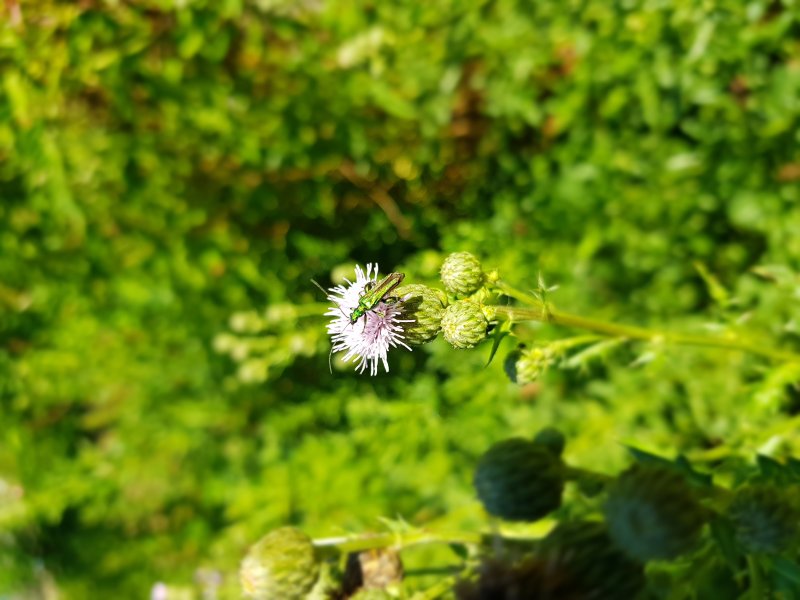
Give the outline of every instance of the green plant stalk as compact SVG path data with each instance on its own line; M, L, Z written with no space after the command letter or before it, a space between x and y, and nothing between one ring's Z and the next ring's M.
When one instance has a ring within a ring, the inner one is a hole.
M392 547L400 549L412 546L435 543L448 544L455 544L469 546L479 546L485 538L481 533L462 532L439 533L420 531L419 532L366 534L360 535L325 538L314 540L314 546L322 550L333 550L342 553L362 552L367 550Z
M434 585L434 586L424 591L416 593L411 598L411 600L434 600L443 596L452 591L453 587L457 583L457 578L449 577Z
M615 477L613 476L581 468L565 465L563 473L564 477L567 481L580 481L601 483L605 485L614 481Z
M763 577L760 566L757 561L752 555L748 555L747 560L750 582L750 597L756 599L767 598L768 589Z
M587 330L607 336L658 343L706 347L745 352L780 361L800 362L800 354L760 345L740 340L709 336L678 333L621 324L576 315L549 308L541 308L492 306L497 315L515 321L527 321L531 320ZM494 285L505 295L532 304L542 304L541 300L532 295L518 290L498 280Z

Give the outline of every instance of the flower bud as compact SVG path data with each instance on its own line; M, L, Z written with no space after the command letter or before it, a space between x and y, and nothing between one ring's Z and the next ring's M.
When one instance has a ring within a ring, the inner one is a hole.
M474 475L474 483L478 496L488 513L510 521L536 521L560 506L564 482L562 461L545 447L521 438L512 438L493 445L480 459Z
M404 340L411 345L421 345L432 341L440 331L442 318L447 301L445 294L438 290L419 284L409 284L398 288L395 293L398 297L403 298L402 309L404 317L414 321L405 325L403 329Z
M525 385L536 381L542 373L548 369L555 361L555 357L553 351L547 347L540 347L528 348L521 346L506 356L504 364L504 370L511 381L520 385Z
M566 442L564 434L559 430L553 427L545 427L538 432L534 437L533 442L536 444L546 448L556 456L559 457L562 455Z
M704 510L694 496L683 476L673 470L659 465L637 464L622 473L610 487L604 510L611 538L629 556L641 562L663 559L672 559L690 550L695 544L705 520Z
M635 598L645 585L644 569L642 565L632 560L613 544L603 523L586 521L562 522L543 540L541 556L558 580L558 586L551 598L594 598L598 599L615 598Z
M734 498L728 509L727 513L734 526L737 539L745 551L752 553L778 553L785 550L797 540L800 523L800 511L784 489L774 484L752 484L736 490Z
M242 562L240 570L241 584L245 595L256 600L273 600L279 598L283 600L302 600L312 589L319 576L320 568L311 539L302 532L292 527L282 527L271 532L253 545Z
M480 262L475 256L468 252L457 252L449 255L443 262L440 272L442 282L446 290L450 293L457 296L465 296L474 293L483 285L484 277Z
M445 309L441 323L441 327L445 340L457 349L467 349L475 346L487 337L488 320L479 304L466 300L461 300L450 305Z

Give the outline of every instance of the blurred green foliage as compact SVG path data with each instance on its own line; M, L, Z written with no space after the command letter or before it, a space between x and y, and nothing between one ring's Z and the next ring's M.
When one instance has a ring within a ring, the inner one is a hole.
M797 367L773 368L742 354L671 349L639 355L626 349L581 371L552 371L539 383L519 389L504 379L500 360L483 370L487 351L455 353L439 341L415 353L392 354L392 374L369 379L343 368L328 376L321 293L308 281L351 272L353 262L375 261L415 282L433 282L444 252L469 249L507 279L532 288L539 272L560 285L552 301L575 311L645 324L667 318L675 328L743 322L756 335L797 346L800 251L800 5L792 0L594 0L385 2L330 0L112 0L9 2L0 13L0 592L57 584L65 598L142 598L159 579L189 586L198 569L234 569L249 544L276 525L295 523L318 536L379 527L382 514L422 524L475 525L483 518L468 482L476 457L494 441L555 423L569 434L571 459L605 471L624 465L622 440L716 461L799 450ZM537 327L530 335L553 336L550 327Z

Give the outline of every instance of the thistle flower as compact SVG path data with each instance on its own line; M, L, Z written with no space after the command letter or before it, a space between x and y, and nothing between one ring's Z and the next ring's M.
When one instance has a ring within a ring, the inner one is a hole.
M350 317L359 304L359 300L365 292L365 286L370 283L376 283L378 276L378 264L368 264L365 273L359 265L355 268L356 282L345 279L347 285L339 285L329 289L328 299L335 304L324 314L333 318L327 328L333 344L332 352L345 352L343 361L357 360L356 370L362 373L368 368L371 375L377 375L379 362L383 364L385 371L389 371L387 356L390 349L399 346L412 350L404 341L404 324L413 321L402 318L402 301L388 301L384 297L353 324Z

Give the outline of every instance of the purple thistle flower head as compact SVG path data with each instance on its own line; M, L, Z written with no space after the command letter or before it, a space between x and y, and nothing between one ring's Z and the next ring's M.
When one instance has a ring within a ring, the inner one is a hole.
M366 272L359 266L355 266L356 281L352 282L346 279L346 285L339 285L329 289L328 299L335 304L324 314L333 318L327 327L333 343L332 352L345 352L344 361L357 360L356 369L361 374L368 368L371 375L377 375L379 362L383 364L385 371L389 371L387 356L389 349L400 346L412 350L404 341L403 324L413 322L402 318L402 300L395 302L380 301L353 324L350 320L350 316L357 307L367 284L378 280L378 264L367 264Z

